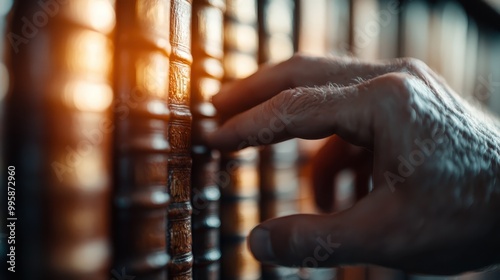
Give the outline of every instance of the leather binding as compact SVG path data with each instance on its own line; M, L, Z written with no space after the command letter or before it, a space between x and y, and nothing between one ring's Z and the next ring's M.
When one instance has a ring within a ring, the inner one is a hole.
M191 80L191 106L193 115L192 136L192 150L193 164L191 181L192 185L192 195L193 213L192 217L193 239L193 252L194 258L193 275L194 279L206 279L217 280L220 276L220 261L221 255L219 242L220 230L219 204L220 196L220 191L215 179L218 171L219 155L217 151L209 149L203 142L204 135L217 127L215 116L216 112L214 107L209 100L220 88L223 71L222 61L223 57L223 13L225 9L225 0L194 0L193 4L192 35L192 48L193 60Z
M16 213L18 221L16 229L16 278L25 279L109 279L111 253L110 236L111 146L112 127L111 105L113 97L112 82L112 34L115 22L114 1L82 0L66 1L16 1L11 30L7 35L13 42L9 48L11 64L12 86L6 99L7 119L7 164L16 167Z
M167 192L168 168L168 155L170 148L168 137L169 112L168 107L169 58L171 50L169 40L170 16L170 0L126 0L116 2L115 84L116 96L114 110L115 125L114 154L114 174L115 178L113 235L114 247L114 260L111 277L135 277L139 279L166 279L168 258L166 241L167 229L167 215L169 196Z
M222 252L221 267L222 279L258 279L260 275L260 267L249 251L246 242L246 238L252 228L258 224L259 215L258 210L258 151L254 148L248 148L242 151L221 156L220 170L216 178L221 189L221 248ZM257 53L258 49L256 1L252 0L227 0L224 27L224 81L227 82L247 76L257 70Z
M169 279L192 279L192 266L193 262L192 247L191 222L192 207L190 202L191 180L191 128L192 116L190 110L190 80L192 59L191 50L191 1L185 0L172 0L170 12L170 42L172 49L169 70L169 90L168 105L170 113L170 120L168 124L168 139L171 147L168 157L168 181L167 188L171 198L168 214L169 221L167 238L168 246L168 252L171 257L169 265Z

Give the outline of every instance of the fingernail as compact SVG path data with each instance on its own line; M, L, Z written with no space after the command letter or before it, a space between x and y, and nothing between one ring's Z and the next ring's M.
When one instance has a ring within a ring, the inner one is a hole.
M271 264L275 262L275 257L271 241L270 234L268 230L259 226L253 229L251 233L250 232L249 243L250 249L253 254L255 258L262 262L266 263Z

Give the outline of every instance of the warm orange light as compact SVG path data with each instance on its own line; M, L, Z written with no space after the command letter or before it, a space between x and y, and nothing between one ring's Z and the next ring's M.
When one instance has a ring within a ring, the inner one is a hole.
M111 87L107 84L101 83L95 83L84 81L74 81L66 85L64 89L64 100L67 105L75 108L81 111L87 111L98 112L105 111L111 104L113 96L113 91Z
M257 33L255 27L247 25L237 24L229 24L225 26L225 39L226 43L229 47L234 48L242 52L252 52L257 49L257 41L258 43Z
M68 68L72 72L88 74L89 73L95 74L102 77L102 76L107 77L110 71L111 63L111 43L107 37L99 33L91 31L82 31L74 35L68 37L67 41L68 43L66 55L66 60L68 64Z
M106 0L87 0L85 1L68 1L68 9L64 9L68 13L67 17L71 18L71 20L84 25L89 26L100 32L104 33L108 33L112 31L115 25L114 1Z
M210 55L217 57L222 56L222 52L223 36L223 15L222 11L216 8L208 8L200 11L198 16L199 20L198 27L198 34L206 52Z
M204 100L208 100L219 91L221 83L217 80L212 78L202 78L199 80L200 86L200 90Z
M253 55L246 54L234 53L230 53L225 56L224 62L224 67L229 78L243 78L248 76L256 71L258 67L257 63Z
M238 19L241 22L248 23L252 23L257 20L256 9L255 5L257 1L240 0L232 0L227 2L227 13L228 15Z
M142 56L143 58L137 62L136 66L137 84L140 90L144 91L150 95L160 98L164 98L168 93L168 70L169 62L167 58L160 52L156 52L154 53L150 53L146 56Z

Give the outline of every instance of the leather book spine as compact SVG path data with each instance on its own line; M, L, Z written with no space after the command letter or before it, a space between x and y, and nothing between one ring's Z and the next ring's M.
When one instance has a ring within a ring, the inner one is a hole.
M220 171L217 177L221 191L221 248L222 252L221 267L222 279L258 279L260 275L260 267L249 251L246 242L246 238L253 227L257 225L259 220L258 207L258 151L254 148L249 148L235 153L221 155ZM224 24L224 82L228 82L248 76L257 70L258 41L257 30L257 2L253 0L227 0Z
M114 198L113 232L114 262L110 277L136 277L140 279L166 279L168 258L166 241L168 204L170 199L167 189L168 171L168 155L170 148L167 136L170 115L168 108L169 65L170 47L169 39L170 17L170 0L127 0L116 2L115 84L116 95L114 105L115 132L114 147L114 181L115 185Z
M16 276L23 279L109 279L111 255L110 236L111 148L112 125L111 104L113 99L112 78L112 38L115 20L114 1L82 0L66 1L16 1L12 20L12 29L6 34L11 43L9 50L11 63L12 87L6 98L7 122L7 164L16 167L16 215L19 222L16 228Z
M193 213L192 217L193 239L193 252L194 258L193 275L194 279L207 279L216 280L220 278L220 262L221 254L219 242L220 224L219 210L220 190L215 180L219 165L219 152L210 149L204 144L203 139L205 134L217 128L217 123L215 117L216 111L209 99L219 91L223 74L223 13L225 9L225 1L194 0L193 4L192 35L192 48L193 60L191 80L191 106L193 115L192 136L192 146L191 153L193 158L192 179L192 195Z
M171 198L168 214L169 221L167 238L169 254L171 258L169 265L169 279L183 280L192 278L192 269L193 259L192 250L191 217L192 212L191 199L191 167L192 163L191 154L191 128L192 116L190 110L190 80L192 59L191 50L191 12L192 8L191 1L185 0L172 0L170 12L170 42L172 49L169 70L169 92L168 105L170 113L170 120L168 126L168 135L170 146L170 151L168 155L168 181L167 188Z

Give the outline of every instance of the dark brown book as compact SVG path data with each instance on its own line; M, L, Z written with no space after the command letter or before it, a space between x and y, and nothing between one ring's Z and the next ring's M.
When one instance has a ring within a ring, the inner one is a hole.
M254 148L248 148L239 152L222 155L220 169L217 178L221 191L221 248L222 252L221 267L222 279L258 279L260 275L260 267L249 251L246 242L246 238L253 227L257 225L259 220L258 207L258 151ZM258 46L256 1L227 0L224 24L224 81L229 82L235 79L243 78L253 73L257 68L257 56Z
M15 167L16 195L15 215L16 219L16 276L21 279L110 279L110 196L112 175L110 158L112 129L111 103L113 99L112 78L112 33L115 21L114 1L78 0L74 1L16 1L11 29L8 33L12 86L6 100L7 120L7 165Z
M191 52L191 1L185 0L172 0L170 12L170 42L172 49L169 70L169 88L168 107L170 111L170 119L168 125L168 138L170 145L170 151L168 155L168 181L167 188L171 198L168 214L169 221L167 238L168 246L168 252L171 257L169 265L169 279L191 279L193 259L192 250L191 218L192 208L190 201L191 181L191 126L192 116L190 110L190 81L192 57Z
M135 0L125 0L116 2L115 84L116 93L114 111L115 122L114 157L114 174L115 178L113 234L114 260L111 278L125 275L142 279L166 279L168 260L166 237L167 233L167 216L169 197L167 192L168 168L168 154L170 150L168 139L168 127L170 115L168 108L169 65L170 45L169 40L170 16L170 0L153 1Z
M210 149L202 142L205 134L216 129L217 123L215 118L216 110L209 100L220 88L223 71L222 61L223 57L223 13L226 3L222 0L217 1L195 0L193 4L192 35L192 48L193 60L191 80L191 105L193 117L192 134L192 155L193 159L192 178L192 196L193 212L192 217L193 239L193 250L194 260L193 275L194 279L208 279L217 280L220 276L220 261L221 255L219 243L219 234L220 226L219 207L220 191L215 179L218 171L219 163L219 152Z

